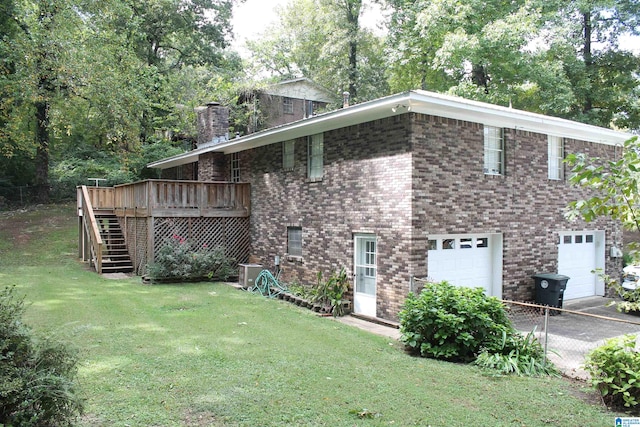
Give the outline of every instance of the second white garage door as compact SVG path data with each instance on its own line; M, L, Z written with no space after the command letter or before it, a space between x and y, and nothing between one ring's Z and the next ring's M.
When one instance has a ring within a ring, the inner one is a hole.
M457 286L476 287L482 287L488 295L501 297L502 276L501 272L502 258L502 236L498 234L480 234L476 235L452 235L430 236L428 243L428 279L437 282L445 280Z
M604 247L604 231L582 231L580 232L560 232L558 248L558 273L569 277L563 300L567 300L604 294L604 286L601 279L592 271L604 267L605 256Z

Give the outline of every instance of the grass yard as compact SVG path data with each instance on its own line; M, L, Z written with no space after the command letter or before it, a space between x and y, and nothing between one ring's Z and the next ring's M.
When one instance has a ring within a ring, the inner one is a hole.
M613 426L615 416L596 404L598 400L586 387L559 378L488 378L473 367L409 357L399 344L278 300L269 300L217 283L169 285L142 285L139 277L113 281L99 276L77 260L77 222L74 205L42 207L26 212L0 213L0 286L14 285L29 305L25 319L35 330L55 335L72 343L82 354L78 380L86 403L86 415L77 423L82 426L383 426Z

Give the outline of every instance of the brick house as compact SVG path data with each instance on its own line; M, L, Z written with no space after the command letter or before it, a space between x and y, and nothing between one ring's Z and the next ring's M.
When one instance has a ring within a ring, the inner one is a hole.
M246 106L249 117L246 129L247 133L252 133L272 127L278 126L313 116L327 109L329 105L336 102L336 96L326 89L307 78L298 78L280 82L261 89L257 89L243 94L239 98L238 103Z
M273 267L275 256L279 257L286 282L314 283L317 271L327 272L344 267L354 276L353 308L360 314L395 320L415 277L446 280L458 285L483 287L488 294L506 299L533 300L534 294L533 273L556 272L570 276L564 299L605 294L604 283L590 271L599 267L615 277L622 268L616 249L623 246L621 225L604 218L592 223L569 222L562 216L567 203L587 196L585 190L569 186L563 158L570 153L583 152L593 156L615 157L628 134L566 120L424 91L411 91L333 111L239 138L210 145L151 164L171 178L176 168L196 168L198 180L230 180L250 183L252 207L250 225L251 254L266 266Z

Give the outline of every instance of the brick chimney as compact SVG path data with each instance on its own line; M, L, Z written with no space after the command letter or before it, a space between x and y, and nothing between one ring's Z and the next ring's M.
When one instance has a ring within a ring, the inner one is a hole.
M229 139L229 109L216 102L210 102L205 106L196 108L198 137L197 135L197 146L200 148L223 142ZM199 156L198 165L198 181L224 181L229 180L225 157L224 153L214 152L209 152Z
M196 108L197 122L197 143L198 147L211 143L216 143L223 142L228 139L229 125L229 109L216 102L210 102L205 106Z

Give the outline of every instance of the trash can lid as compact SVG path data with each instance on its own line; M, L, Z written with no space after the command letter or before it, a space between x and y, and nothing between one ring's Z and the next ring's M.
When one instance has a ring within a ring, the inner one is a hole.
M567 276L554 273L540 273L532 276L531 277L535 279L537 278L541 279L550 280L558 280L556 281L564 280L568 280L571 278Z

